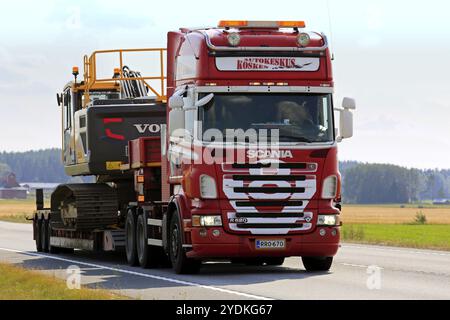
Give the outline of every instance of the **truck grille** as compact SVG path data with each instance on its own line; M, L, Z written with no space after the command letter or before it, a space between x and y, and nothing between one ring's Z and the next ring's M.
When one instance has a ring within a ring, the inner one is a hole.
M236 232L246 231L256 235L283 235L294 232L306 232L312 229L313 213L304 211L315 194L317 189L316 177L314 174L317 170L317 164L305 163L277 163L277 165L262 163L244 164L223 165L224 174L223 190L234 210L228 213L229 230Z

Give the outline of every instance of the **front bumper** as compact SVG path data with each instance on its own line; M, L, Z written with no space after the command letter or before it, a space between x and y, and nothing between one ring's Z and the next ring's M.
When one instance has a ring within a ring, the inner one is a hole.
M331 257L336 255L339 249L340 237L340 227L317 227L313 233L297 235L273 236L239 235L226 233L223 228L192 228L190 233L192 246L191 250L186 253L189 258L202 259L206 258L213 259L242 258L265 257ZM256 240L278 240L286 239L286 249L256 249ZM320 230L325 230L325 235L320 234ZM216 236L212 234L216 230ZM217 231L221 232L217 237Z

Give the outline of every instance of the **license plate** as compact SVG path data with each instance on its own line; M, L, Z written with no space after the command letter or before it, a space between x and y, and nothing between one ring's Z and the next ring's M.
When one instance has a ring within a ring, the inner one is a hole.
M266 249L281 250L286 248L286 240L256 240L256 249Z

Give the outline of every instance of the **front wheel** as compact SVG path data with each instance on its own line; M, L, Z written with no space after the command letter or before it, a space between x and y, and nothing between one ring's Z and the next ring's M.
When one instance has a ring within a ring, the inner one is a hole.
M178 212L174 212L173 216L170 223L169 234L169 252L170 258L174 271L178 274L194 274L199 272L201 265L201 261L191 259L187 258L186 254L183 248L182 237L182 231L179 217Z
M333 261L333 257L302 257L303 264L307 272L320 272L329 271L332 265Z

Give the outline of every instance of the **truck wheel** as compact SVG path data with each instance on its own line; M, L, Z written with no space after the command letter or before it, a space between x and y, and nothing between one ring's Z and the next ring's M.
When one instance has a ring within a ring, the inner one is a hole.
M42 219L41 222L41 232L40 232L42 248L42 252L48 253L49 251L49 246L48 227L48 220Z
M130 266L137 266L138 262L136 242L136 219L133 210L129 210L126 218L125 227L126 240L125 242L127 261Z
M329 271L332 265L333 261L333 257L302 257L303 264L307 272L314 272Z
M178 212L174 212L173 216L170 222L169 235L169 252L170 258L174 271L178 274L195 274L199 272L201 265L201 261L187 258L186 254L182 246L182 232L181 225L179 217Z
M285 260L285 258L267 258L263 261L265 262L267 266L282 266L284 264Z
M36 216L34 223L35 223L36 237L35 236L36 248L37 252L42 252L42 238L41 236L42 220L37 217Z
M159 266L162 252L162 248L152 246L148 244L148 237L147 214L140 214L137 219L136 233L137 245L137 254L139 263L141 267L146 268L155 268Z
M57 254L61 253L61 248L57 247L51 245L50 240L52 228L52 226L51 228L50 218L47 223L47 238L49 251L47 251L51 254Z

